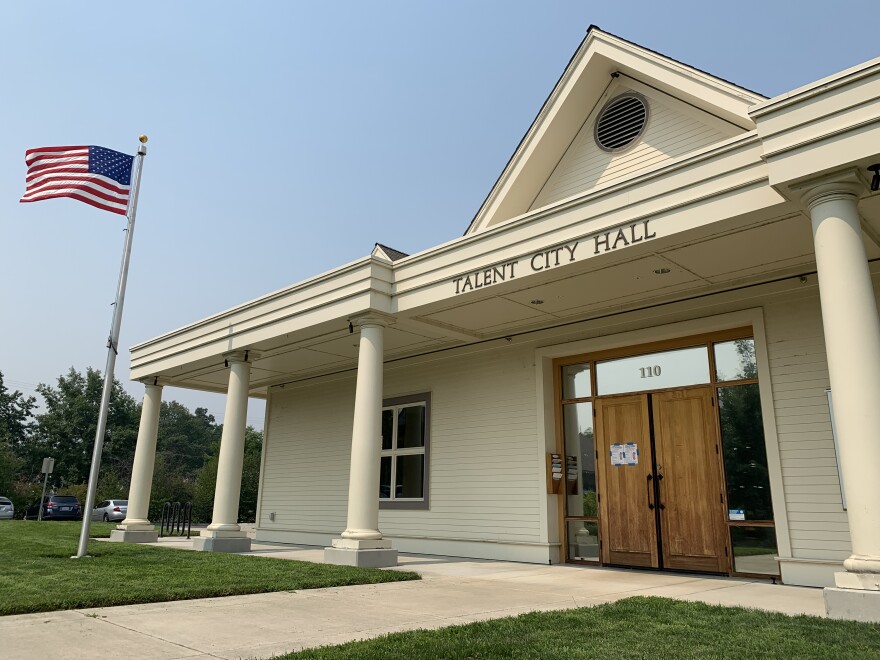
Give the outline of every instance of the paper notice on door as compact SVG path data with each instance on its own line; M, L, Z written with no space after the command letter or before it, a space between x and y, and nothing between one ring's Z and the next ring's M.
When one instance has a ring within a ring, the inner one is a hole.
M610 445L609 452L612 466L634 466L638 464L638 448L636 443L615 443Z
M729 520L734 521L743 521L746 519L745 515L745 511L740 509L739 510L731 509L729 511Z

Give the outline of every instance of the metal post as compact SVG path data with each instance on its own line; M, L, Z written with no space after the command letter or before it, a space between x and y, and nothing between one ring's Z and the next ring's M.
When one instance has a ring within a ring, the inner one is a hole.
M37 520L41 522L42 518L43 508L49 473L45 473L44 482L42 492L38 509L38 516Z
M127 230L110 334L108 342L108 353L104 376L104 383L89 478L81 531L77 553L73 558L81 558L87 556L87 547L91 517L91 511L94 505L96 490L110 401L114 380L114 375L125 293L137 207L138 197L144 158L146 154L146 136L142 135L140 139L141 143L137 153L138 166L135 175L132 195L130 199Z
M45 474L44 482L38 509L38 521L42 520L44 501L46 492L48 477L54 470L54 459L50 457L43 458L41 472Z

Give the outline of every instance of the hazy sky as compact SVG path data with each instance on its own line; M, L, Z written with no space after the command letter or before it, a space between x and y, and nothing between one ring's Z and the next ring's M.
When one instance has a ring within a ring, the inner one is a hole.
M71 366L102 368L123 239L123 218L65 198L21 205L27 147L94 144L134 154L140 132L149 136L122 333L117 375L139 400L143 387L128 382L129 346L368 254L376 240L412 253L461 235L591 24L767 95L776 95L877 56L880 9L876 1L723 3L699 2L448 1L409 2L297 2L1 3L0 8L0 66L4 89L0 113L0 366L9 386L30 392L39 381L51 383ZM206 407L222 419L225 397L167 388L165 398ZM248 421L260 428L264 408L252 401Z

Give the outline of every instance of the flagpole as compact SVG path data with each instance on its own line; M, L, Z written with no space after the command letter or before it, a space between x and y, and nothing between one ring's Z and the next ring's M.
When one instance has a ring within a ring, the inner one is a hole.
M77 554L71 558L86 558L92 510L94 506L96 491L111 396L114 380L115 363L117 355L122 315L131 251L143 161L147 151L146 146L147 136L141 135L139 139L141 143L137 153L137 168L135 173L130 203L128 208L126 236L109 339L107 360L104 375L104 381L91 465L85 505L82 511L82 525Z

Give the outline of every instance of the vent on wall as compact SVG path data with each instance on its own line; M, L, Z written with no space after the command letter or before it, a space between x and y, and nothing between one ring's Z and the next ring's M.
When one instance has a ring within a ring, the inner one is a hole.
M633 144L643 133L647 123L648 113L647 103L641 95L634 93L626 93L609 101L600 113L595 125L595 141L600 148L609 152L619 152Z

